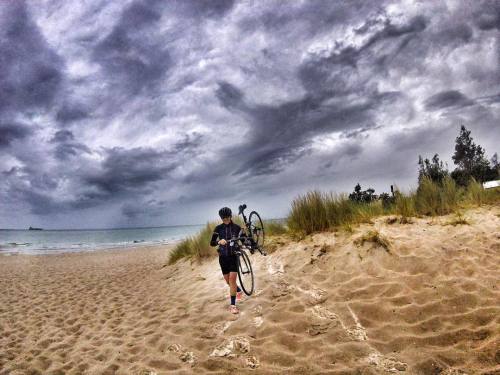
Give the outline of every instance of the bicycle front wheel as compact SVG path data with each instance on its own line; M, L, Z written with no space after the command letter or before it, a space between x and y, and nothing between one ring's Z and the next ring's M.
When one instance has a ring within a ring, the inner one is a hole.
M262 249L264 244L264 226L260 216L256 211L251 211L249 218L250 234L255 244L258 248Z
M237 256L238 266L238 270L237 272L241 287L245 294L249 296L253 293L254 289L254 277L252 268L250 260L248 256L245 251L241 251Z

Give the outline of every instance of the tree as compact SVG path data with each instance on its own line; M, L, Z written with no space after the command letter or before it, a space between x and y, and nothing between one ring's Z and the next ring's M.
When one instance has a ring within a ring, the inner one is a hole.
M491 178L492 172L488 161L484 155L485 151L481 146L474 143L471 135L471 131L466 129L465 125L461 125L460 134L456 139L455 152L452 158L457 167L452 173L451 175L459 185L466 185L470 179L472 177L481 182L485 181Z
M374 195L373 195L375 191L373 188L369 188L365 191L362 191L362 189L359 183L355 186L355 187L353 192L349 195L349 199L353 201L360 202L364 202L368 203L374 200Z
M422 178L426 177L430 178L434 182L441 183L442 181L449 173L447 169L444 165L442 161L439 160L439 155L436 153L432 159L432 162L428 159L423 160L422 156L419 155L419 162L418 160L419 167L419 171L418 180L420 185Z
M462 124L459 136L456 139L455 152L452 158L455 164L461 169L470 174L471 174L475 166L480 163L484 160L484 149L480 146L475 144L471 136L470 137L471 131L466 129Z

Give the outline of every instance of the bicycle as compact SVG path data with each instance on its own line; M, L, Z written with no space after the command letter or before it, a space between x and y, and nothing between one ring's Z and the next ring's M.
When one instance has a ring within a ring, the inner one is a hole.
M229 243L230 247L237 256L237 272L241 287L245 294L249 296L254 292L254 275L250 259L244 248L250 249L249 250L252 255L257 249L263 256L267 255L263 247L264 241L264 227L260 215L255 211L251 211L248 222L244 212L247 206L244 204L239 206L239 211L238 215L242 214L246 228L250 236L232 237Z
M253 254L256 249L263 255L267 255L263 249L265 232L264 231L264 226L259 214L255 211L251 212L248 220L243 211L248 207L244 204L239 206L238 215L242 215L245 226L250 237L250 252Z

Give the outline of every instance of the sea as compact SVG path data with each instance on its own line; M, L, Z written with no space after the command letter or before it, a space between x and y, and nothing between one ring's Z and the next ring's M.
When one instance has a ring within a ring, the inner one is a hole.
M32 255L54 253L88 251L93 251L112 248L116 249L130 247L172 244L197 233L202 229L205 225L188 225L184 226L175 226L140 228L82 230L22 230L0 229L0 253L5 255L24 254Z

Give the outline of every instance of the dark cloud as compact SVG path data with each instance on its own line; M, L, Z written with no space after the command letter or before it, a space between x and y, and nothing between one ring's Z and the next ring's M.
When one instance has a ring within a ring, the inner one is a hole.
M242 179L248 176L270 175L279 173L285 168L311 152L310 145L313 138L328 133L338 131L347 131L352 128L364 127L366 130L376 125L374 118L374 111L385 103L391 103L399 99L400 94L396 92L387 93L367 92L365 98L361 101L352 101L346 100L330 103L331 96L327 95L315 97L308 95L301 99L284 103L276 106L270 105L258 105L254 106L244 103L242 91L227 82L219 85L217 96L222 105L230 110L235 108L244 113L250 124L250 130L245 143L239 145L235 148L229 147L227 155L241 155L238 159L240 166L231 174L240 175Z
M281 30L285 32L292 32L297 31L304 37L311 37L334 27L360 18L372 16L383 12L383 0L375 4L360 0L352 1L348 3L344 2L332 2L325 0L320 1L287 3L280 1L269 2L269 6L265 7L250 13L242 19L238 23L244 34L245 33L264 30L274 33Z
M10 1L0 3L1 28L0 33L0 116L2 111L23 111L39 109L48 109L56 96L63 80L62 70L64 66L62 60L49 46L40 32L36 24L31 18L24 1Z
M243 104L243 93L236 87L230 83L225 81L218 81L218 87L216 91L216 96L219 101L224 107L229 108L235 108L242 104Z
M84 153L87 154L91 154L90 148L83 144L75 142L70 142L68 143L63 143L56 146L55 155L57 159L62 161L67 160L71 157L80 155Z
M351 1L258 2L211 0L135 0L124 2L54 0L41 4L19 1L0 1L0 212L18 212L18 218L40 216L53 226L65 226L69 217L84 217L85 226L109 226L113 220L122 225L204 223L207 210L249 199L256 208L263 203L263 214L285 215L293 195L314 186L349 192L356 182L385 189L392 183L409 186L416 182L418 155L431 156L436 153L449 158L460 123L470 127L476 140L492 155L498 137L500 68L498 57L500 8L497 1L457 2L452 6L439 2L416 3ZM0 217L0 226L11 224L10 218Z
M33 133L31 129L24 125L17 123L0 123L0 148L6 147L10 145L13 141L17 140L21 140L27 137Z
M484 2L483 7L476 10L475 15L475 22L479 29L487 31L494 29L500 30L500 3L494 0Z
M56 143L57 145L55 149L55 155L58 160L64 161L74 156L77 156L83 153L89 154L93 153L92 152L89 147L81 143L74 141L75 138L73 133L68 130L58 130L55 134L50 143Z
M64 103L63 105L56 114L56 120L63 125L87 118L89 115L88 109L84 106L76 104L72 104Z
M74 136L72 132L68 130L59 130L61 131L57 131L51 141L52 142L63 142L70 141L74 140Z
M305 89L316 95L321 94L331 96L348 95L354 92L364 92L370 82L369 77L361 77L358 67L360 62L370 58L375 69L387 70L389 62L406 47L415 35L425 30L427 23L426 18L418 15L405 24L398 26L393 25L390 21L383 22L383 28L375 32L364 43L357 47L340 45L332 52L324 56L312 57L304 62L299 69L298 74ZM369 29L375 24L370 21L370 25L365 25L362 29ZM379 53L377 47L381 49Z
M186 1L182 0L169 2L169 10L178 14L182 14L183 16L217 18L223 16L231 10L235 2L234 0L190 0Z
M161 40L155 40L150 34L161 18L160 13L144 1L136 1L125 10L111 32L101 41L95 47L92 53L93 57L102 67L106 74L122 95L135 95L144 89L155 89L172 64L171 58L166 46Z
M166 213L169 207L169 203L165 201L159 201L155 199L149 199L149 200L138 202L129 202L122 205L121 210L124 216L130 219L134 219L139 218L146 216L151 216L156 217Z
M430 97L425 100L425 108L428 110L437 110L450 107L463 107L470 106L474 104L474 102L459 91L455 90L449 90L441 92Z
M118 147L107 150L107 157L102 164L101 169L84 177L84 182L89 185L95 186L101 191L108 194L113 194L125 191L145 188L149 183L165 179L168 175L177 165L170 162L168 153L162 152L149 148L136 148L128 150Z

